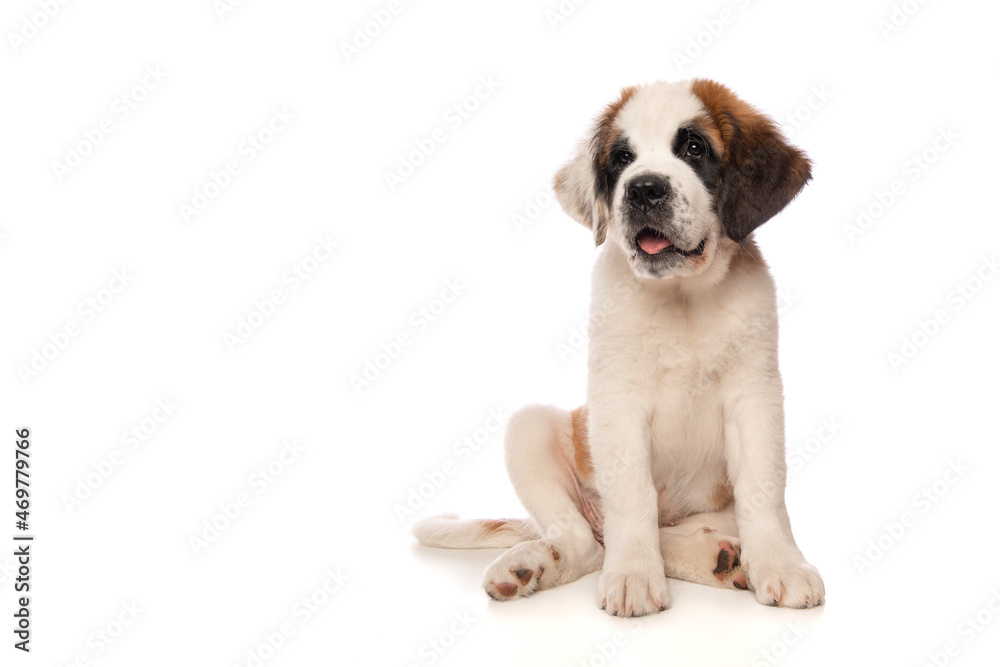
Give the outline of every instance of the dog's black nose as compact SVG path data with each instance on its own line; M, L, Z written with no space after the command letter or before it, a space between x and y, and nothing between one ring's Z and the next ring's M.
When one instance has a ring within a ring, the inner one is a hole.
M651 209L670 196L670 187L667 180L658 176L646 174L635 177L625 187L625 198L631 205L646 209Z

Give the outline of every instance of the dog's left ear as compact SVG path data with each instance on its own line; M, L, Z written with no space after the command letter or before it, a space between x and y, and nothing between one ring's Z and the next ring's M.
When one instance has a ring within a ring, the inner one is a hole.
M692 92L702 101L721 144L722 162L717 193L719 214L727 236L741 243L750 233L784 208L811 178L811 162L802 151L790 145L773 121L740 99L727 88L713 81L700 79L692 81Z

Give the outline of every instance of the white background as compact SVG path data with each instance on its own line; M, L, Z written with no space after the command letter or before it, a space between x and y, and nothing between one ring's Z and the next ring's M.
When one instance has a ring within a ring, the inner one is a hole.
M406 2L357 54L343 51L388 3L248 2L221 13L216 2L15 2L3 7L0 250L0 384L6 467L0 487L3 664L80 665L556 665L926 664L983 665L1000 650L1000 577L996 569L998 284L988 262L1000 249L996 211L997 6L993 3L909 1L890 32L893 2L562 3L533 3ZM828 604L808 612L761 607L748 595L675 582L673 609L641 622L610 618L596 608L596 574L528 600L495 604L479 589L481 571L499 552L447 552L418 547L408 533L414 518L451 510L468 517L523 516L503 469L498 429L473 453L455 444L522 404L541 400L572 408L584 400L585 352L572 348L585 317L593 249L590 235L553 205L547 186L601 108L627 84L694 76L716 78L777 119L815 162L814 182L756 237L789 304L781 315L781 362L785 385L790 471L787 498L799 544L825 577ZM32 429L32 653L13 650L13 429ZM395 188L385 181L438 128L444 140ZM351 381L402 333L410 342L360 390ZM258 475L292 438L302 450L262 486ZM444 477L412 515L400 512L424 483ZM252 313L276 289L283 298L267 319ZM243 319L259 324L239 345L226 344ZM229 161L240 168L221 189L212 182ZM212 195L203 211L184 219L197 194ZM333 256L313 254L321 237L339 245ZM439 309L448 281L460 286L457 299ZM303 283L285 280L294 267L315 269ZM269 135L275 110L295 118ZM223 516L242 495L249 501L234 520ZM857 234L859 208L876 214ZM135 448L123 433L147 430ZM322 602L303 614L300 598Z

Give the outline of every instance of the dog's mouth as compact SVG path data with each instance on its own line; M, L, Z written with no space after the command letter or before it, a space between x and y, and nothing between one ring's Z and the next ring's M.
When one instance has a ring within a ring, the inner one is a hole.
M673 253L686 257L700 256L704 250L707 239L703 239L696 247L690 250L685 250L678 247L669 239L657 230L646 226L636 235L635 242L636 247L644 254L649 256Z

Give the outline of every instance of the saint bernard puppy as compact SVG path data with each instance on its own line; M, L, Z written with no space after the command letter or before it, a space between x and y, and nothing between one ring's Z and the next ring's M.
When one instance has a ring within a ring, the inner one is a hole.
M504 453L510 478L531 519L459 521L453 514L421 520L413 532L424 545L454 548L509 548L487 568L482 586L494 600L514 600L600 570L597 601L611 615L639 616L665 610L671 602L666 576L732 589L750 589L760 603L798 609L823 604L825 587L816 568L806 561L794 540L784 499L786 473L782 382L778 362L775 285L751 232L784 208L810 179L810 159L786 141L774 123L721 85L708 79L628 87L603 111L576 156L555 175L554 190L565 212L591 230L600 252L593 273L589 336L587 404L572 411L533 405L516 412L507 424Z

